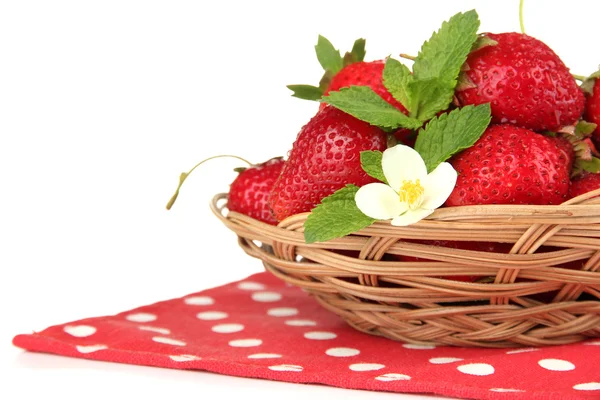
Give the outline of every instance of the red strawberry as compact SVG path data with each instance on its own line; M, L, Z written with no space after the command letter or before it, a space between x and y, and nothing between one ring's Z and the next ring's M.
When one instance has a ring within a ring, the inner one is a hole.
M586 121L597 124L597 126L593 134L593 137L596 143L600 143L600 82L600 77L595 77L584 83L586 89L586 99L584 117ZM599 70L596 74L600 74Z
M575 197L593 190L600 189L600 174L594 173L584 173L574 178L571 182L571 185L569 191L569 198Z
M499 243L493 242L482 242L460 241L438 240L406 240L410 242L448 248L486 252L501 253L509 253L512 247L512 244ZM464 282L474 282L481 278L481 276L447 276L444 278ZM423 258L407 256L399 256L397 257L400 261L413 262L424 262L429 260Z
M572 125L581 117L584 107L584 98L583 93L565 65L552 49L539 40L521 33L503 33L497 34L487 33L487 37L498 43L480 48L471 53L466 62L466 69L456 94L458 100L461 105L491 103L492 115L492 123L509 123L536 131L550 130L555 131L566 125Z
M375 181L362 170L360 162L360 152L367 150L385 150L388 136L381 129L359 120L343 112L332 106L328 106L318 112L301 130L298 135L280 176L275 183L269 201L275 217L279 221L291 215L312 210L322 199L348 184L361 186Z
M350 64L341 69L332 79L324 93L326 97L330 91L338 91L342 88L353 86L365 86L369 87L382 98L407 115L408 112L405 107L393 97L383 84L382 78L383 70L385 66L385 61L381 60L367 62L363 61ZM326 104L322 102L320 108L323 108Z
M458 180L455 188L446 202L447 206L482 204L559 204L567 199L570 181L569 177L570 173L569 167L574 153L566 154L567 149L562 139L545 136L523 128L506 125L491 125L474 145L451 158L450 162L458 173Z
M228 210L238 212L269 224L276 225L278 221L274 218L268 203L268 198L271 191L276 180L280 174L285 161L282 158L278 157L256 165L243 169L231 184L228 199Z

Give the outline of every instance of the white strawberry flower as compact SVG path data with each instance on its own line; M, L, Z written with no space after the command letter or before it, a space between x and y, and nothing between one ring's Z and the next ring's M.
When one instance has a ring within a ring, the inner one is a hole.
M378 220L391 220L391 224L397 226L405 226L413 224L430 215L434 210L442 205L450 195L456 185L457 173L449 163L445 162L441 163L428 175L425 163L419 153L410 147L402 145L397 145L384 151L382 158L382 171L388 183L372 183L359 188L355 196L356 205L365 215Z

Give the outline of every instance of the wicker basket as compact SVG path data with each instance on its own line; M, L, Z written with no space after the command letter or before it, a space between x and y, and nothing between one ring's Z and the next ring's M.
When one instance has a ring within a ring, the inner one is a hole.
M240 245L246 253L263 261L265 268L279 278L312 294L323 307L338 315L357 330L408 343L424 345L432 344L471 347L510 347L566 344L600 336L600 197L600 189L556 206L491 205L441 208L425 220L408 227L396 227L387 222L378 222L354 234L322 243L306 244L302 232L307 213L294 215L274 227L235 212L226 212L226 193L213 197L211 208L226 226L237 234ZM499 242L513 244L510 254L464 250L414 243L410 239ZM482 276L484 282L476 283L461 282L447 277L456 275ZM563 268L559 265L581 259L583 267L578 270ZM393 255L426 258L431 261L400 261ZM543 245L553 251L537 251Z

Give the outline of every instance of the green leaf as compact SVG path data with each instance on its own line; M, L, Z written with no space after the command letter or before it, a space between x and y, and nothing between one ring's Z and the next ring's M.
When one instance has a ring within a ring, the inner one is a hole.
M421 156L425 162L428 171L430 172L436 168L440 163L445 161L456 153L473 145L481 136L489 125L491 118L491 111L489 103L476 106L466 106L432 119L425 128L420 130L415 145L415 149Z
M414 80L408 83L408 90L410 94L410 109L413 110L409 115L418 119L424 122L432 118L440 111L447 109L453 98L454 94L454 88L438 78L430 78L423 80Z
M335 49L329 40L319 34L317 46L316 44L315 48L317 57L320 63L324 70L329 70L334 74L338 72L343 66L343 60L340 54L339 50Z
M444 81L450 82L456 80L459 72L468 55L477 39L477 32L479 28L479 19L475 9L464 13L459 13L451 17L449 21L443 23L440 29L432 35L430 39L423 44L413 66L413 71L415 78L421 80L431 78L439 78Z
M347 235L369 226L376 220L363 214L356 205L355 199L355 195L359 188L354 185L348 185L322 200L320 204L315 207L307 218L304 224L304 235L306 243L322 242Z
M360 154L360 158L362 169L370 176L378 180L387 184L387 181L383 172L382 165L382 157L383 153L380 151L362 151Z
M361 38L355 41L352 48L351 52L346 52L343 59L343 67L354 63L363 61L366 54L365 45L366 47L366 40Z
M407 86L413 79L413 77L408 67L397 60L389 58L386 61L382 76L383 83L385 87L395 99L401 103L404 107L411 111L411 103Z
M323 91L321 88L310 85L304 85L300 84L298 85L288 85L287 88L293 91L292 96L302 99L309 100L318 100L323 96Z
M408 117L396 108L384 100L370 88L365 86L352 86L348 88L343 88L338 91L331 92L321 100L359 119L380 127L394 129L400 127L411 129L417 129L422 126L422 122L414 118Z

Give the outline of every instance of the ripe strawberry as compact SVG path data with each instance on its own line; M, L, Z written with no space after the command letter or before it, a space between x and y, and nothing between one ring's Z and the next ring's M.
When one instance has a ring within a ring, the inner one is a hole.
M445 204L451 206L482 204L559 204L567 199L570 181L570 171L569 166L572 162L573 152L567 155L568 148L560 138L548 137L523 128L505 124L503 125L490 125L479 140L471 147L452 157L450 162L459 174L456 186Z
M593 190L600 189L600 174L596 173L584 173L572 179L569 191L569 198L575 197Z
M530 36L519 33L504 33L496 34L488 33L486 36L498 44L482 47L472 52L467 59L464 72L456 96L461 105L491 103L492 115L492 123L509 123L535 131L558 130L564 126L573 124L581 117L584 107L584 96L568 69L558 56L544 43Z
M367 150L385 150L387 141L386 133L379 128L357 119L329 105L320 111L302 128L297 137L280 176L275 183L269 201L275 217L279 221L291 215L309 211L325 197L348 184L360 186L376 181L362 170L360 162L360 152Z
M260 164L255 165L241 170L239 174L231 184L228 199L228 210L238 212L272 225L276 225L277 221L274 217L268 204L268 198L271 191L276 180L279 176L285 161L281 157L277 157Z
M599 71L586 81L583 86L586 93L586 98L584 118L587 121L598 125L593 133L593 137L596 143L600 143L600 76L593 77L596 75L600 75L600 71Z
M369 87L382 98L401 111L406 114L408 113L407 109L398 101L397 101L385 87L382 80L383 70L385 66L385 61L381 60L367 62L363 61L350 64L341 69L338 73L334 75L331 81L324 92L324 96L328 95L330 91L338 91L342 88L353 86L365 86ZM327 104L321 103L320 108L322 108Z

